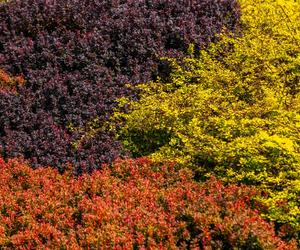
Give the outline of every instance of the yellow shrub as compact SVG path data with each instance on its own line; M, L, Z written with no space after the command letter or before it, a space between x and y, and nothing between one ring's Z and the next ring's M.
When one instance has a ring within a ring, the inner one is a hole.
M172 72L167 83L159 81L139 86L143 90L140 101L130 102L130 112L124 115L116 113L116 117L127 118L119 137L135 156L148 155L159 161L169 159L193 168L199 177L215 175L228 182L241 182L257 186L269 193L270 197L263 200L271 208L268 217L281 223L291 223L299 237L300 225L299 199L300 159L300 8L300 1L288 0L240 0L242 13L242 25L240 36L222 35L220 42L211 45L207 51L200 51L197 58L193 57L193 45L189 49L191 56L180 63L172 59L163 59L169 62ZM288 203L284 208L277 206L279 200ZM129 100L120 100L120 105Z

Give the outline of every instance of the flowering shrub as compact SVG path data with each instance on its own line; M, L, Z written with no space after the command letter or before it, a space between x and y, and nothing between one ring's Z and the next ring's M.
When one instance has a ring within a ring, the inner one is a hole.
M213 178L203 184L195 183L189 170L185 169L178 171L170 164L156 164L145 158L134 160L116 160L112 167L107 166L91 175L85 174L75 180L68 171L62 175L50 168L41 168L34 170L19 160L10 160L6 163L0 158L0 177L2 184L0 188L0 248L17 249L39 249L44 248L59 249L131 249L135 248L156 249L231 249L235 248L276 249L296 249L293 242L288 243L283 241L275 235L273 225L262 219L256 211L252 209L250 200L256 191L245 186L239 187L235 185L225 186Z
M83 168L91 170L105 162L110 162L122 153L120 147L114 138L114 133L107 124L117 98L130 93L125 84L148 80L156 77L164 66L158 64L160 56L165 55L179 56L185 52L190 42L202 48L215 39L215 34L225 27L232 32L236 29L239 16L238 6L235 0L176 1L156 0L147 1L69 0L13 0L6 3L0 3L0 68L4 69L10 76L24 75L26 84L18 90L18 95L9 95L0 93L0 132L0 140L2 144L2 155L12 157L21 155L30 160L33 166L54 165L62 169L67 162L73 162L77 172L81 172ZM87 136L91 130L97 132L95 137ZM54 147L54 140L58 147Z
M167 82L159 81L140 86L143 92L139 101L130 102L130 113L120 116L127 120L120 135L124 145L136 156L149 155L158 161L169 159L190 167L195 170L200 179L206 176L215 175L227 182L236 182L253 185L271 194L264 201L270 209L266 216L280 224L289 224L294 230L292 234L300 238L300 207L299 190L300 168L299 130L300 122L300 94L299 90L300 70L299 66L300 54L300 20L300 1L280 1L241 0L241 33L239 37L221 35L221 41L213 44L205 51L200 51L200 57L193 57L193 46L189 47L192 55L181 62L168 58L172 72ZM124 101L128 106L128 100Z

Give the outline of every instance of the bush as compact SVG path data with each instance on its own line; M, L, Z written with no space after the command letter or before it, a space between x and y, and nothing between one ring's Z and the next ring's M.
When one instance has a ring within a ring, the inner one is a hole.
M198 247L202 249L296 249L293 242L288 243L283 241L275 235L273 225L260 218L256 210L252 209L250 200L256 191L244 186L239 187L235 185L225 186L213 178L202 184L193 182L191 172L186 169L178 171L170 164L156 164L145 158L134 160L117 160L112 167L105 166L101 171L96 171L91 175L83 175L77 179L72 178L69 171L62 176L55 170L48 168L33 170L27 165L19 160L11 160L6 164L1 158L0 163L2 184L0 188L0 247L11 249L54 248L65 249L79 249L83 248L96 249L102 248L127 249L139 248L156 249L189 249Z
M14 0L0 4L0 67L11 76L23 75L27 83L18 89L18 95L0 93L0 125L2 148L2 155L12 157L22 155L31 160L33 166L54 165L62 169L67 162L73 162L79 170L86 165L90 170L104 162L110 162L122 152L107 123L115 105L115 99L131 93L124 84L128 82L135 83L157 77L163 65L158 65L160 56L165 55L179 56L185 53L189 43L193 43L202 48L215 39L215 34L225 27L232 32L236 29L239 15L238 5L235 0L217 1L208 0L202 1L109 1L91 0L77 1ZM88 135L91 130L98 132L98 136L92 138Z
M167 159L176 161L184 166L189 165L196 173L199 179L215 175L227 182L237 182L256 186L270 194L269 198L264 200L270 209L267 216L279 224L290 224L294 229L293 234L299 238L300 225L299 194L300 164L299 129L300 115L299 111L300 99L299 87L300 71L299 65L300 55L300 25L299 21L300 5L298 1L241 1L241 32L239 37L220 35L220 41L211 45L207 51L201 50L199 57L193 57L193 46L190 47L191 56L180 62L173 59L166 59L172 71L167 81L159 81L140 86L143 92L140 100L131 102L129 114L116 114L116 118L127 119L119 135L126 147L132 151L134 156L148 155L159 161ZM120 106L128 102L126 98L120 101Z

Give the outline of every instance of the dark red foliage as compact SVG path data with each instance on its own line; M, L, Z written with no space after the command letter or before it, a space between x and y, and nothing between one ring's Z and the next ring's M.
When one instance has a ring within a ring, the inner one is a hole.
M180 0L176 1L162 0L141 0L137 1L123 0L11 0L7 3L0 5L0 67L11 75L24 77L26 84L17 87L18 94L0 93L0 140L2 144L2 154L8 156L22 155L31 160L34 165L63 164L69 161L80 165L77 159L91 165L113 159L121 153L120 148L115 140L112 132L105 130L98 136L83 144L79 151L70 146L73 141L80 136L77 132L70 133L65 129L71 124L76 127L84 128L88 121L98 117L100 127L108 120L115 105L116 98L130 93L125 84L146 81L156 77L164 67L159 64L159 58L166 55L179 56L185 53L189 44L194 43L198 47L203 47L216 38L215 34L224 28L233 31L238 27L239 10L236 0ZM94 149L99 146L101 154Z
M184 169L177 172L171 164L155 164L145 158L134 160L115 161L111 167L105 166L99 171L94 171L92 175L85 174L75 180L68 171L61 175L55 170L48 168L33 170L25 164L16 160L11 160L6 164L0 157L0 249L7 249L190 249L297 249L294 241L286 242L281 239L274 232L273 224L263 220L252 206L250 200L256 191L248 187L235 185L225 186L214 178L202 184L193 181L191 171Z

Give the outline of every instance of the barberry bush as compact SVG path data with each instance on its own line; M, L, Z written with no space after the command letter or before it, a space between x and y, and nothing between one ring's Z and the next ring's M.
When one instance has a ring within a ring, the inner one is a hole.
M75 172L81 172L85 169L92 169L104 162L110 162L122 153L120 145L114 138L114 132L107 123L118 98L125 95L134 94L124 85L127 83L146 82L168 72L166 65L159 63L159 58L164 55L179 57L185 53L189 44L193 43L202 48L216 39L216 34L224 29L232 32L238 29L239 7L235 0L176 1L156 0L147 1L73 0L13 0L0 4L0 68L12 77L22 76L26 83L17 89L17 94L10 92L0 93L0 152L5 157L23 156L31 160L32 166L51 165L63 170L67 162L72 162L76 168ZM97 136L88 136L91 131L96 132Z
M261 218L256 210L252 208L251 198L257 191L250 187L233 185L225 186L219 181L213 178L202 184L194 182L192 172L187 169L176 170L173 163L157 164L146 158L142 158L135 160L116 160L112 166L107 165L90 175L86 174L74 179L71 172L67 171L62 175L52 168L41 168L34 170L21 160L13 159L6 162L0 157L0 176L2 184L0 188L0 247L4 249L42 249L46 248L55 249L296 249L294 241L286 242L276 235L272 224Z
M215 175L227 182L237 182L256 186L270 194L264 201L270 209L267 216L278 223L293 226L291 233L299 238L300 226L299 194L300 164L299 129L300 123L300 94L299 90L300 78L300 1L261 1L257 0L245 1L241 0L241 29L238 37L226 34L220 36L220 41L210 45L208 51L201 50L199 58L194 56L195 47L189 46L190 56L182 61L166 58L172 71L167 80L159 80L147 85L141 85L141 100L131 102L129 114L116 113L116 118L121 117L127 121L119 135L124 145L136 156L148 156L159 161L167 159L176 161L184 166L189 165L196 173L198 179L202 179L206 176ZM121 99L119 105L128 104L128 99Z

